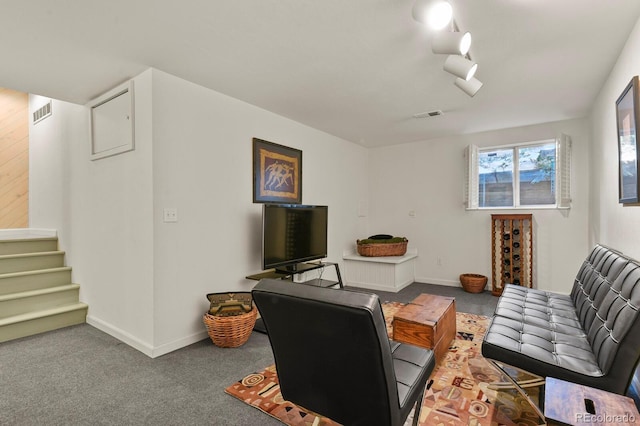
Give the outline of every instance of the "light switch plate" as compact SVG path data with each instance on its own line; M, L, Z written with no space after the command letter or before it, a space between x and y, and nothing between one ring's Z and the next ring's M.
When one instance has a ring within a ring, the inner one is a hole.
M164 222L167 223L178 222L178 217L177 208L164 208L163 213Z

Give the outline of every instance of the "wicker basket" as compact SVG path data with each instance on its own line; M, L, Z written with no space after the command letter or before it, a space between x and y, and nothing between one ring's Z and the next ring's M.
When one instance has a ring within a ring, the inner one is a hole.
M228 348L229 347L238 347L244 344L248 339L252 331L256 321L257 315L257 309L253 308L250 312L238 315L228 316L215 316L205 313L203 317L203 321L207 329L209 335L211 339L216 346Z
M483 291L487 283L488 277L478 274L465 273L460 275L460 281L462 285L464 290L470 293L479 293Z
M382 243L360 244L360 240L357 240L357 250L359 255L369 257L394 256L402 256L406 253L408 241L405 237L405 241L397 243Z

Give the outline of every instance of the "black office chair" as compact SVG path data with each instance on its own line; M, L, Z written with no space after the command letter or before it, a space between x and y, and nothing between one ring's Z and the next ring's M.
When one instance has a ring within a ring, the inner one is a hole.
M413 424L417 425L423 395L427 380L435 365L435 357L431 350L389 340L378 295L345 290L324 288L278 280L262 280L254 288L252 294L263 320L272 348L283 398L293 403L345 425L403 425L412 409L416 405Z

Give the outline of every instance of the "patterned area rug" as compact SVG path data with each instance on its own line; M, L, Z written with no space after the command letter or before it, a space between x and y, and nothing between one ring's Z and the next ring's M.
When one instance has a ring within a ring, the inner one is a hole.
M439 362L431 375L422 405L419 422L420 425L472 425L476 426L511 425L537 425L542 423L528 402L513 389L491 389L490 384L498 382L505 382L506 378L481 355L481 343L489 321L487 317L463 313L456 313L457 334L445 358ZM227 388L225 392L289 425L295 426L318 425L338 425L329 419L318 415L284 400L281 396L275 366L272 365L260 372L250 374ZM382 305L390 337L391 335L393 314L404 305L396 302L387 302ZM537 398L537 388L527 390L532 398ZM532 379L536 377L520 377L520 379ZM510 372L511 376L517 372Z

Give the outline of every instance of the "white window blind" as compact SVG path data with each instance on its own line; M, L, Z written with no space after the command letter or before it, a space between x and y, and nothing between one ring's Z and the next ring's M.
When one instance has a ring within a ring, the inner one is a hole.
M478 146L471 144L465 150L466 169L465 178L464 203L467 210L478 209L479 188L478 169Z
M561 134L557 141L557 155L558 159L556 163L558 188L557 193L557 207L561 209L569 209L571 206L571 137L565 134Z

